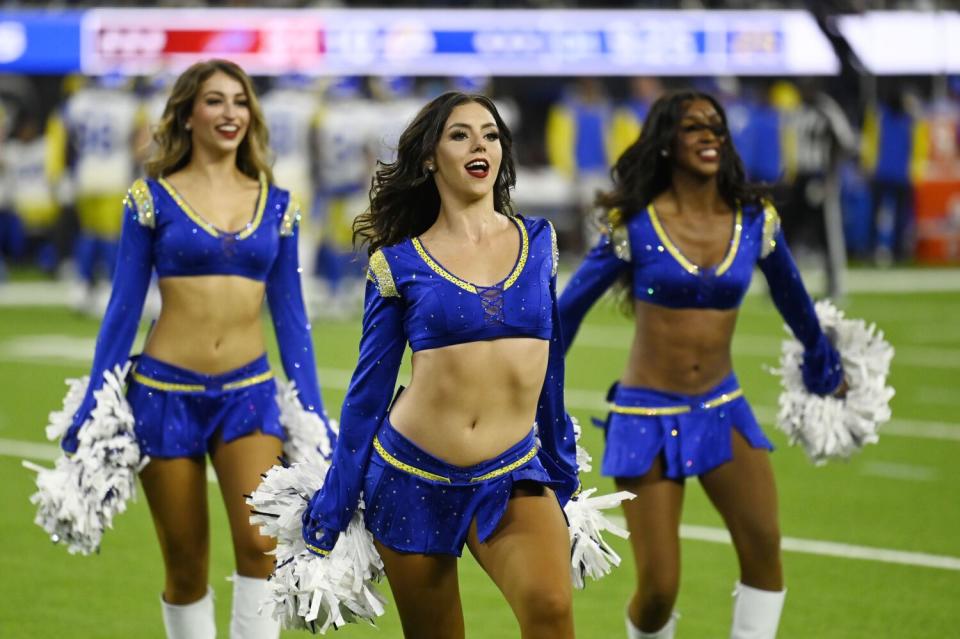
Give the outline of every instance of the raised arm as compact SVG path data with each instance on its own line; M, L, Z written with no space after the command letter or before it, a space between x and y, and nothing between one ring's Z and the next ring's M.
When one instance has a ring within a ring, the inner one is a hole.
M89 417L95 405L94 392L102 386L104 373L127 361L136 335L152 270L152 244L155 215L152 196L145 180L136 180L123 201L123 224L109 302L98 335L90 378L84 398L61 442L62 449L71 453L77 450L79 430Z
M768 203L764 208L764 217L761 252L758 264L768 283L773 301L795 336L804 347L804 361L802 367L804 383L810 392L821 395L830 394L839 388L843 380L843 369L839 354L822 330L811 299L804 286L798 269L787 246L781 229L779 216L773 206Z
M300 212L299 204L292 200L287 205L281 222L278 254L266 280L266 295L279 347L282 364L287 378L295 383L300 401L304 409L318 415L324 424L331 442L335 441L335 435L331 429L323 404L316 369L310 324L307 317L302 292L301 276L298 259L298 243Z
M559 315L564 339L563 352L569 350L583 320L590 308L629 266L630 249L626 226L618 226L601 235L597 243L588 253L569 281L559 299Z
M339 438L322 488L316 492L304 514L303 534L310 550L318 554L325 554L332 550L340 533L346 529L358 504L375 434L388 411L406 343L403 325L404 308L383 253L378 251L371 256L365 295L365 304L359 358L341 409Z

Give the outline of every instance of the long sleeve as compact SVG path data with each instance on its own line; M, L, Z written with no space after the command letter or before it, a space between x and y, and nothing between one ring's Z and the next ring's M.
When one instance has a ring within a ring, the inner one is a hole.
M564 352L568 350L582 322L590 308L629 266L629 261L622 258L628 254L629 248L626 244L628 241L624 230L622 239L619 231L614 231L618 236L612 240L610 234L602 234L597 243L589 252L570 279L559 299L559 314L562 332L565 341Z
M279 347L282 364L287 378L295 383L300 401L305 409L318 415L326 426L331 442L335 439L324 409L316 369L310 324L306 314L302 292L298 254L298 227L295 216L288 220L286 214L281 229L278 255L273 264L266 280L266 295Z
M78 445L77 435L82 425L89 417L95 405L94 392L102 386L104 372L127 360L135 338L151 276L152 266L153 210L138 212L137 198L127 197L124 201L122 230L110 298L98 335L92 367L86 393L80 407L74 415L71 425L61 442L62 448L68 452L75 452ZM138 181L130 193L139 188L146 189L146 185Z
M304 535L313 546L312 550L331 551L340 532L346 529L357 506L376 431L388 412L406 343L403 325L404 307L401 299L392 287L392 279L389 284L367 281L359 358L341 410L339 437L333 453L333 459L322 488L314 495L304 516ZM381 253L375 253L371 260L371 272L378 264L387 265Z
M562 487L556 491L563 506L579 489L578 467L576 460L576 441L572 421L565 409L563 392L564 384L564 342L556 291L556 278L554 274L550 283L553 329L549 347L547 370L543 387L538 403L536 419L539 439L541 444L539 456L550 476L563 482Z
M758 263L767 281L774 303L795 336L805 348L802 372L805 385L810 392L821 395L832 393L839 387L843 379L843 370L840 355L822 330L812 301L804 286L799 272L785 241L776 212L768 205L765 211L766 218L764 226L762 256Z

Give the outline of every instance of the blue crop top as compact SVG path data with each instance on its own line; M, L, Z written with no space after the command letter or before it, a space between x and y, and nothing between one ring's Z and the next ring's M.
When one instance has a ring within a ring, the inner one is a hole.
M304 521L304 530L322 530L322 537L314 543L322 550L331 551L340 532L345 530L357 506L375 433L388 413L406 343L415 351L455 344L508 337L533 337L550 341L547 371L537 410L536 419L541 446L539 457L551 476L562 481L564 487L556 492L564 504L578 488L575 441L572 424L563 406L563 345L556 296L556 240L552 225L542 219L511 217L521 239L517 261L510 275L495 286L485 287L468 283L444 269L416 238L376 251L370 258L359 359L342 407L339 436L324 484L312 500Z
M215 275L236 275L263 282L286 376L296 384L300 401L306 410L316 413L328 427L328 435L333 436L324 411L316 371L310 328L303 302L297 253L299 208L286 191L269 184L261 177L260 192L255 210L245 228L234 232L220 230L194 212L166 180L138 179L132 186L123 202L123 225L110 300L99 332L87 392L61 445L68 452L76 451L78 431L95 407L94 393L102 385L104 372L127 360L135 338L153 268L159 277Z
M811 299L806 291L782 233L778 214L771 204L742 206L735 214L729 247L722 261L711 268L702 268L690 261L671 240L652 205L631 217L624 223L613 224L586 257L571 279L560 298L560 313L568 349L590 306L622 275L630 273L634 299L653 304L673 308L731 309L739 306L750 284L754 266L758 265L767 280L774 303L805 350L803 373L806 386L812 393L825 394L834 391L842 381L843 373L839 355L821 329Z

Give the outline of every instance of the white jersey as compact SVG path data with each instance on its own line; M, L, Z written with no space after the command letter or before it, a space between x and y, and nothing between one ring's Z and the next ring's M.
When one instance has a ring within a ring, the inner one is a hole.
M374 136L376 153L376 157L383 162L388 163L395 161L398 143L401 134L412 121L424 104L419 98L408 97L385 101L376 104L379 122Z
M269 131L270 146L275 158L273 168L274 178L277 185L290 191L303 202L307 204L313 193L313 184L311 164L311 129L316 118L319 105L315 93L308 90L300 90L288 88L276 88L263 95L260 100Z
M17 211L29 216L32 211L56 208L57 204L46 172L47 154L47 145L44 136L39 136L28 142L22 142L16 139L7 140L3 147L2 160L6 173L12 206Z
M134 95L126 91L94 87L81 89L70 98L65 107L64 116L71 141L76 155L73 168L75 192L77 196L123 193L134 179L133 139L141 104Z
M325 195L333 196L366 188L373 170L372 153L370 142L378 122L378 112L368 99L351 98L330 101L324 105L316 132L317 139L320 181Z

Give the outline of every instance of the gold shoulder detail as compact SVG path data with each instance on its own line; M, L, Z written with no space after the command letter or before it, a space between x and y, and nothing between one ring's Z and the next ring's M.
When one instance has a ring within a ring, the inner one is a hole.
M139 177L131 186L124 200L124 204L132 204L137 212L137 218L140 224L151 228L155 228L155 216L156 214L152 194L145 180Z
M630 262L632 258L628 227L623 221L619 209L615 209L610 212L608 220L608 231L612 248L616 257L625 262Z
M369 263L368 278L372 280L376 285L382 297L399 297L399 293L396 287L390 268L389 264L382 250L378 250L370 256Z
M298 225L302 215L299 201L291 195L288 202L287 207L282 217L280 225L280 235L284 237L293 236L295 227Z
M773 252L776 247L776 237L780 227L780 218L775 208L772 203L768 201L764 201L763 205L764 211L764 217L761 242L760 257L761 259L765 258Z
M559 258L559 254L557 236L555 228L551 221L547 221L550 230L552 254L552 268L551 275L555 277L558 272Z

